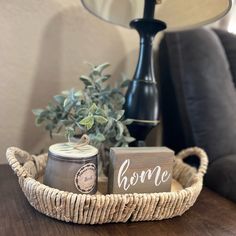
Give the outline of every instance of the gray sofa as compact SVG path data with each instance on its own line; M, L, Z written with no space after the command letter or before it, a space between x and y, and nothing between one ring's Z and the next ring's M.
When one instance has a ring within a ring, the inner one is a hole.
M236 36L224 31L207 29L196 29L190 31L166 33L160 44L158 56L158 67L160 82L159 81L161 106L163 121L163 141L165 145L177 151L190 146L199 146L206 150L209 156L209 165L208 172L205 178L205 184L222 195L236 202L236 87ZM197 165L195 157L188 160L192 165Z

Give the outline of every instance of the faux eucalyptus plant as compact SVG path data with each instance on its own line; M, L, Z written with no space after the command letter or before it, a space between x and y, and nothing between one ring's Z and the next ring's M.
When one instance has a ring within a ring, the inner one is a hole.
M111 87L107 82L111 77L109 74L105 74L104 70L109 66L108 62L97 66L91 65L91 71L88 76L82 75L80 78L84 85L84 90L78 90L72 89L68 91L64 91L60 94L53 97L53 101L49 103L45 109L35 109L33 112L36 118L36 125L40 125L44 124L47 131L49 131L51 138L54 133L64 133L69 140L72 137L80 136L85 133L89 135L92 144L99 148L103 145L107 147L116 146L129 146L127 145L135 139L130 136L127 126L133 121L124 118L124 110L122 109L125 99L122 90L128 85L129 80L125 79L115 87Z

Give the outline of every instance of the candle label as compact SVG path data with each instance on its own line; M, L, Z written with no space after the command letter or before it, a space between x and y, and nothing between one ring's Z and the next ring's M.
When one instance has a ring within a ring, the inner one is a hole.
M95 164L91 163L86 163L88 164L83 165L77 172L74 180L76 188L82 193L86 193L87 194L93 191L93 190L96 185L96 168Z

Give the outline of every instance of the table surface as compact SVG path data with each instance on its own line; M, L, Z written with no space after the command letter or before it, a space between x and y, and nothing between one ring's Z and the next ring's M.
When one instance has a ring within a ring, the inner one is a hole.
M166 235L170 236L175 235L197 235L201 236L210 235L218 236L232 235L236 235L236 204L222 197L206 188L203 189L197 201L193 207L183 215L181 216L166 220L149 222L125 223L116 223L100 225L80 225L62 222L43 215L30 206L19 186L17 179L8 165L0 165L0 236L28 235L32 236L37 235L64 235L68 236L73 235L81 235L85 236L90 235L96 236L97 235L105 236L112 235L116 236L119 235L146 235Z

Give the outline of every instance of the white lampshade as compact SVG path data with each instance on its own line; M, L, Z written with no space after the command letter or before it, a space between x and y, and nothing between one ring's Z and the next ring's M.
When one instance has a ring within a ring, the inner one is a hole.
M230 9L232 5L232 0L159 0L157 4L155 10L155 14L154 18L164 21L167 25L167 30L178 30L196 27L211 23L219 19L225 15ZM83 5L92 13L98 17L106 21L126 27L130 27L129 26L130 21L134 19L143 17L144 0L82 0Z

